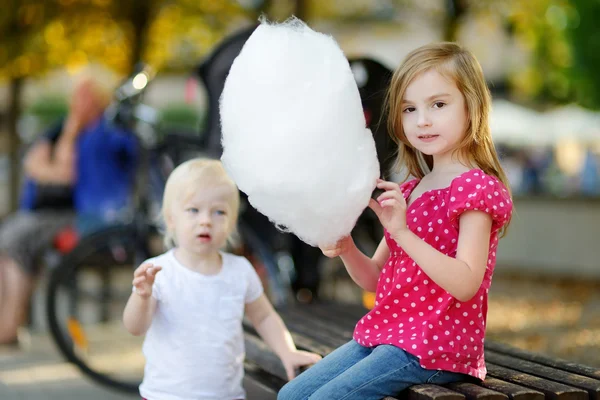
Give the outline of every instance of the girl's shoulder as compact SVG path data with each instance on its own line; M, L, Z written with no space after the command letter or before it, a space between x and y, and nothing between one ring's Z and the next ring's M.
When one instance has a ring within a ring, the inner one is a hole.
M450 185L450 192L452 192L456 195L461 195L474 197L474 193L482 193L491 194L495 196L500 196L507 199L510 199L510 193L508 189L501 180L494 176L486 173L480 169L472 169L459 175L453 179Z

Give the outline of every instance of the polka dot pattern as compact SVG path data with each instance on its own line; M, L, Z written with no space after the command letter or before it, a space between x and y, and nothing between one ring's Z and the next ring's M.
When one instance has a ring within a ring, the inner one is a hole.
M456 257L459 217L463 212L471 210L487 212L493 220L487 269L481 287L473 298L466 302L460 302L439 286L408 256L385 231L385 237L391 254L379 277L374 308L356 324L354 339L362 345L372 347L381 344L395 345L418 357L423 368L440 369L468 374L481 379L485 379L486 371L483 349L487 310L487 298L495 263L499 232L512 215L512 201L506 187L496 178L476 169L459 175L446 188L427 191L413 201L407 211L407 223L411 231L442 253L452 257ZM412 180L401 185L401 190L407 199L419 180Z

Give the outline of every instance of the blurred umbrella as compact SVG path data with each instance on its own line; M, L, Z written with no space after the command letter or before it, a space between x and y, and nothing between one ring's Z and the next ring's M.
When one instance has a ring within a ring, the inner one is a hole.
M572 139L579 142L600 142L600 112L596 112L586 109L574 104L556 108L544 115L553 131L553 135L556 141L563 139Z
M541 114L536 111L505 100L494 100L492 106L491 119L490 124L492 135L494 142L511 145L545 145L554 143L553 133L549 128L547 119Z

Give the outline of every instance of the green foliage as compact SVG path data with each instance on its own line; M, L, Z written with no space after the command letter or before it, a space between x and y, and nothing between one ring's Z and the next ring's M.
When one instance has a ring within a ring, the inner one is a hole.
M25 110L25 114L33 115L45 120L56 120L66 115L68 111L68 104L65 97L56 95L48 95L39 98Z
M160 131L171 130L181 132L185 132L193 134L200 134L204 121L202 113L187 103L173 103L168 106L160 110Z
M18 132L20 137L25 143L29 143L46 130L50 126L66 116L68 111L68 104L66 98L56 95L46 95L37 98L32 104L25 109L19 120L18 127Z
M574 56L574 61L572 69L572 77L578 102L583 106L594 109L600 109L600 71L600 37L600 28L598 24L600 20L600 1L594 0L571 0L572 5L576 8L577 14L573 28L569 30L569 37Z

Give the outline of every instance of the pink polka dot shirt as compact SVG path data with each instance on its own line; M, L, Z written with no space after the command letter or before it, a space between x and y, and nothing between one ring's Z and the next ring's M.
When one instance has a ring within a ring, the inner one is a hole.
M448 187L427 191L411 203L407 210L407 224L411 231L442 253L452 257L456 257L458 234L458 220L461 213L470 210L484 211L492 216L493 220L487 267L482 284L475 296L467 302L460 302L430 279L427 275L397 244L386 231L384 235L391 254L379 275L374 308L357 323L354 333L354 340L364 346L371 347L384 344L397 346L419 358L421 366L427 369L439 369L467 374L483 380L486 374L483 347L486 322L488 290L490 286L496 258L499 231L510 218L512 211L512 202L507 189L498 179L476 169L464 173L455 178ZM419 181L415 179L404 183L400 187L404 197L408 197Z

